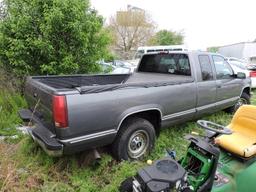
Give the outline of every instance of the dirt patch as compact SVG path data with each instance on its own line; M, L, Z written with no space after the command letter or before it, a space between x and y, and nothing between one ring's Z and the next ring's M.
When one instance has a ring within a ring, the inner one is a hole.
M18 167L18 163L19 163L15 157L15 155L19 149L20 145L21 144L16 144L0 143L0 155L1 153L0 162L0 192L18 191L39 190L41 185L43 184L43 181L37 173L31 171L26 169L27 168L22 168Z
M16 150L16 146L14 145L2 143L0 143L0 155L1 153L0 162L0 191L15 191L16 188L18 191L18 186L17 184L19 179L17 174L16 173L16 167L14 162L12 161L11 156L15 151Z

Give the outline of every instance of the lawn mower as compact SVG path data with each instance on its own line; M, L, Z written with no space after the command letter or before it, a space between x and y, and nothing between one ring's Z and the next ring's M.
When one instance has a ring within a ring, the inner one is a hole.
M205 130L205 134L201 136L190 135L186 137L190 142L184 157L176 162L174 155L168 156L162 159L156 161L152 164L139 170L136 175L123 181L119 189L122 192L167 192L171 191L184 192L203 192L207 191L218 192L256 192L256 106L248 105L242 105L234 115L230 124L226 127L212 122L201 120L197 121L198 125Z

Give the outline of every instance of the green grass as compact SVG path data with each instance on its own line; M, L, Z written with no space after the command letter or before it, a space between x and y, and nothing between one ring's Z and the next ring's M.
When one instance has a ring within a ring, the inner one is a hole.
M0 136L13 135L17 134L17 132L15 126L22 123L20 118L18 117L17 113L19 109L25 107L26 105L26 103L22 96L21 96L17 93L10 91L3 90L1 91L0 92Z
M116 162L109 153L103 152L101 161L99 165L92 165L88 166L86 162L81 160L81 155L69 156L58 158L53 158L46 155L29 137L24 137L19 143L15 144L0 143L0 191L8 190L15 191L76 191L95 192L100 191L107 192L118 191L118 187L120 184L126 177L134 175L139 168L143 167L147 163L143 162ZM184 154L188 143L183 137L192 131L200 132L201 131L197 126L195 122L189 122L181 125L172 127L161 131L160 135L157 140L155 148L153 152L148 158L149 159L155 160L164 156L166 148L175 149L179 158ZM223 112L220 112L202 119L210 120L222 124L228 124L233 116ZM254 91L255 94L252 99L252 104L256 105L256 91ZM24 103L20 101L19 105L22 106ZM15 117L13 122L18 122Z
M256 105L256 90L253 91L254 94L251 99L251 104Z

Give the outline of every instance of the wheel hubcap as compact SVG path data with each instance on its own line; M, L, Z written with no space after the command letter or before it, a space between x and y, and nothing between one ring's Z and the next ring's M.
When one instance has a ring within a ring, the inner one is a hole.
M128 155L132 158L137 158L141 156L147 151L149 144L149 136L147 132L142 130L140 130L135 132L131 135L131 136L128 143Z

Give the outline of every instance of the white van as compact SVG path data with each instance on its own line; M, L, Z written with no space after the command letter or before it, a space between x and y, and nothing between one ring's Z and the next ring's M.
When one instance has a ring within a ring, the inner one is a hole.
M143 54L148 53L154 52L169 51L187 51L189 50L185 47L187 46L181 45L166 45L164 46L150 46L138 47L138 48L134 56L134 59L139 59L141 58Z

